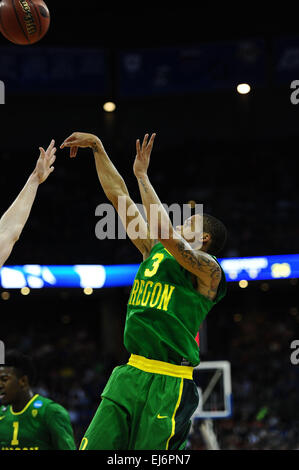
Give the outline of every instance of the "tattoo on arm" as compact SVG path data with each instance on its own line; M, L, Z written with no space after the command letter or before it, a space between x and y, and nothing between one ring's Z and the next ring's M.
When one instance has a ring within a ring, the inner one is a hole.
M211 275L211 288L215 290L217 290L219 282L221 278L221 271L218 265L212 270Z
M218 270L218 267L215 268L215 262L207 257L196 255L189 249L186 249L185 246L184 242L180 241L178 243L178 250L187 263L188 262L192 268L193 268L209 270L215 269L213 270Z
M216 295L221 277L221 271L217 265L213 271L212 269L211 278L211 282L210 287L207 293L207 297L208 297L212 300L214 300Z
M221 277L221 270L212 258L199 254L194 254L190 249L186 249L184 242L180 241L178 243L178 248L179 252L183 258L192 268L206 273L209 275L210 281L208 290L206 296L212 300L215 298Z
M145 183L142 179L143 178L139 178L139 181L143 188L146 194L148 191L148 189Z

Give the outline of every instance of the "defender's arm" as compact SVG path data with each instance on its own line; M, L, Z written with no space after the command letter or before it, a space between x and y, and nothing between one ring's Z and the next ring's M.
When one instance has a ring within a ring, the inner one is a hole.
M37 192L38 187L42 182L46 180L49 174L53 172L54 168L52 165L55 160L55 156L54 139L51 143L46 152L43 148L40 148L40 155L35 168L33 172L28 179L25 185L15 200L5 213L2 216L0 220L0 267L4 264L11 253L14 245L19 238L30 214Z

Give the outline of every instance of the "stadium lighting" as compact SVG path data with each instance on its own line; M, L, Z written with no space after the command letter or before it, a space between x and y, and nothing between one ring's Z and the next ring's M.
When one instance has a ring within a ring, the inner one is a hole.
M1 298L4 300L9 300L10 296L10 293L6 291L5 291L1 293Z
M249 93L251 89L250 85L246 83L241 83L243 84L238 84L237 89L238 93L241 94L247 94Z
M24 295L29 295L30 291L31 290L27 287L23 287L21 290L21 294Z
M93 293L93 289L89 287L85 287L84 290L83 289L85 295L91 295Z
M240 280L239 282L239 286L242 288L246 288L248 285L248 281L246 280Z
M115 111L116 107L116 104L113 102L108 101L110 102L105 102L103 106L104 111L108 112L112 112Z

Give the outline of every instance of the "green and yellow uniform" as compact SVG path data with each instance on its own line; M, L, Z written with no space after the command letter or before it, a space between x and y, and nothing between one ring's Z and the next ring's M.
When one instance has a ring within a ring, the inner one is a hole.
M130 449L167 450L184 449L190 426L190 419L198 404L198 395L196 386L192 378L193 368L199 364L199 349L195 338L204 319L213 306L223 298L226 292L226 282L223 270L216 298L212 301L199 293L193 285L191 273L182 267L161 243L157 243L152 249L148 258L141 263L133 284L128 302L123 344L131 355L128 363L115 368L102 394L102 401L94 417L81 442L80 449Z
M71 424L69 415L65 408L51 400L40 395L36 394L32 398L20 412L14 412L11 405L0 407L0 450L75 450L76 448Z

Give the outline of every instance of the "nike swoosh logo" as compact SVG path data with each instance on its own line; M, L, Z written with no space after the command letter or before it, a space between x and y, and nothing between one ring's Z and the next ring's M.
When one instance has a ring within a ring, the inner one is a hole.
M158 413L157 418L160 419L168 418L168 416L162 416L159 414Z
M0 419L1 420L5 418L5 416L1 416Z

